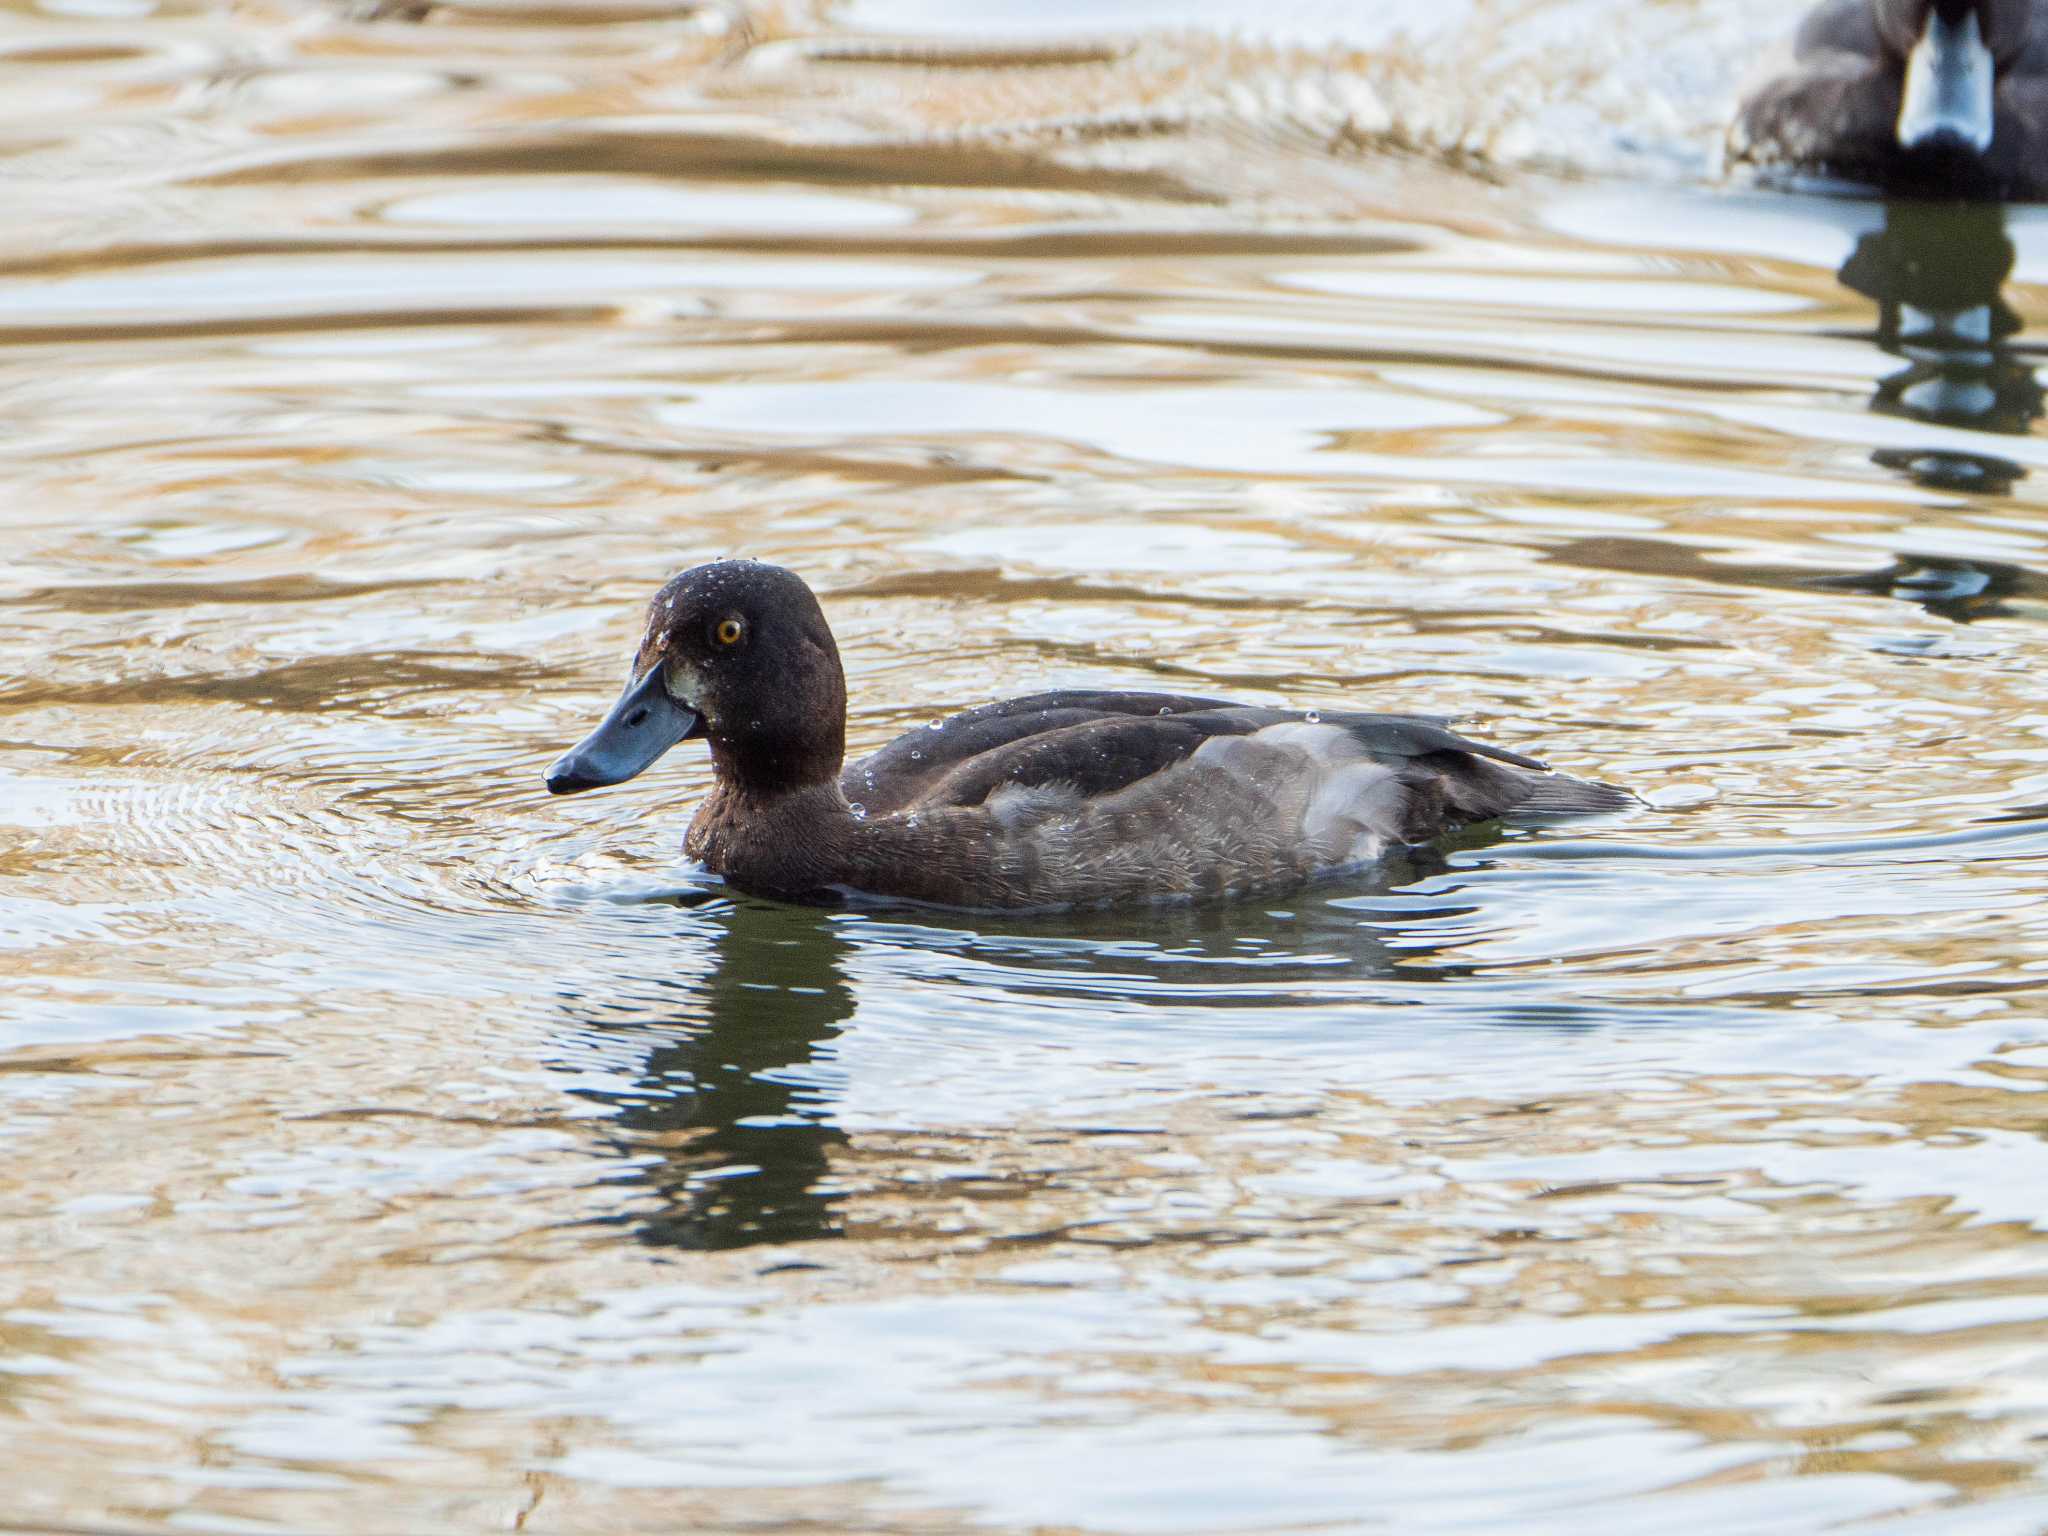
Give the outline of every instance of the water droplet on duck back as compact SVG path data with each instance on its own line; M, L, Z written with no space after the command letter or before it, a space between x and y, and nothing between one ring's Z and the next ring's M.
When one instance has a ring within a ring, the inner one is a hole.
M941 731L945 728L946 722L942 719L931 721L928 725L927 729L934 731Z
M1313 724L1320 723L1322 717L1319 710L1311 709L1305 712L1304 717L1307 723Z
M908 754L913 761L921 761L923 757L922 751L914 749Z
M1170 706L1162 706L1157 709L1157 714L1161 716L1170 715L1172 711Z
M848 808L851 815L856 821L863 821L867 814L867 808L860 802L850 802Z

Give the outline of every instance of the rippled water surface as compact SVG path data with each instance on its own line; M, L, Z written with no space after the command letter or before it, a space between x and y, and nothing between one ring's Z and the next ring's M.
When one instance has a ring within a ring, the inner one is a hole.
M2033 1532L2047 1525L2048 1087L2048 528L2031 336L2048 314L2048 225L1724 186L1713 129L1782 9L1774 4L1064 5L559 3L18 0L0 18L0 1131L0 1525L158 1531L1784 1531ZM1032 919L796 910L730 897L678 852L709 766L693 747L626 789L550 802L540 770L611 698L649 591L679 565L734 551L797 565L820 589L848 660L856 746L996 693L1098 681L1456 714L1483 737L1637 789L1644 810L1576 827L1471 834L1396 869L1270 907Z

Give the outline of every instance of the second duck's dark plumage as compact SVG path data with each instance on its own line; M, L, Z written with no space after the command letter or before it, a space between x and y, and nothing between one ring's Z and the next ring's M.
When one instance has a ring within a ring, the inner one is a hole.
M2030 201L2048 195L2048 0L1829 0L1807 15L1795 35L1791 60L1746 97L1730 129L1729 160L1768 170L1830 175L1906 195Z
M792 572L753 562L725 561L684 572L656 596L626 694L604 724L549 772L549 787L561 793L630 778L673 742L701 733L710 741L718 782L690 825L686 850L743 890L799 901L854 893L965 908L1006 909L1145 903L1275 891L1505 813L1565 814L1612 810L1634 802L1624 791L1546 772L1534 759L1466 740L1430 718L1290 711L1180 695L1102 691L1055 691L978 707L901 738L843 768L845 697L837 649L813 594Z

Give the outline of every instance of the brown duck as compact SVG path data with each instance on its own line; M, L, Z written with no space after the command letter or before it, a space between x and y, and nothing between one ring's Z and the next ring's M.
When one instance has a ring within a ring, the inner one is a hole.
M1729 159L1769 170L1804 172L1849 179L1901 194L2032 201L2048 196L2048 0L1828 0L1806 16L1794 37L1791 62L1747 96L1729 132Z
M565 794L632 779L675 743L701 735L709 742L717 782L690 824L685 851L742 891L799 902L878 898L972 909L1035 909L1177 902L1280 891L1510 812L1549 815L1611 811L1637 802L1626 791L1549 772L1529 757L1463 739L1431 718L1288 710L1171 694L1064 690L986 704L910 733L850 765L844 764L845 684L836 644L813 592L790 570L751 561L719 561L681 573L655 595L626 690L603 723L548 770L548 789Z

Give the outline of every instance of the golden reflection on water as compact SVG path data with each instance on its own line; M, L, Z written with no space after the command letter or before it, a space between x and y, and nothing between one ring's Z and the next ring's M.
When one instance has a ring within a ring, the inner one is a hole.
M2048 722L2035 681L2044 574L2029 350L2045 250L2035 225L1928 227L1911 211L1696 188L1719 102L1776 7L1391 7L1377 20L1283 5L1251 24L1105 34L1046 13L635 4L9 8L0 59L15 217L0 242L0 554L0 1445L12 1521L170 1529L1547 1529L2033 1530L2045 1521L2040 977ZM723 551L786 560L819 584L848 659L858 745L996 692L1107 680L1441 712L1652 801L1621 823L1487 836L1273 909L1015 920L785 910L725 897L677 855L701 757L610 795L550 803L538 774L616 686L640 600L669 569ZM1886 287L1927 242L1978 254L1991 292Z

